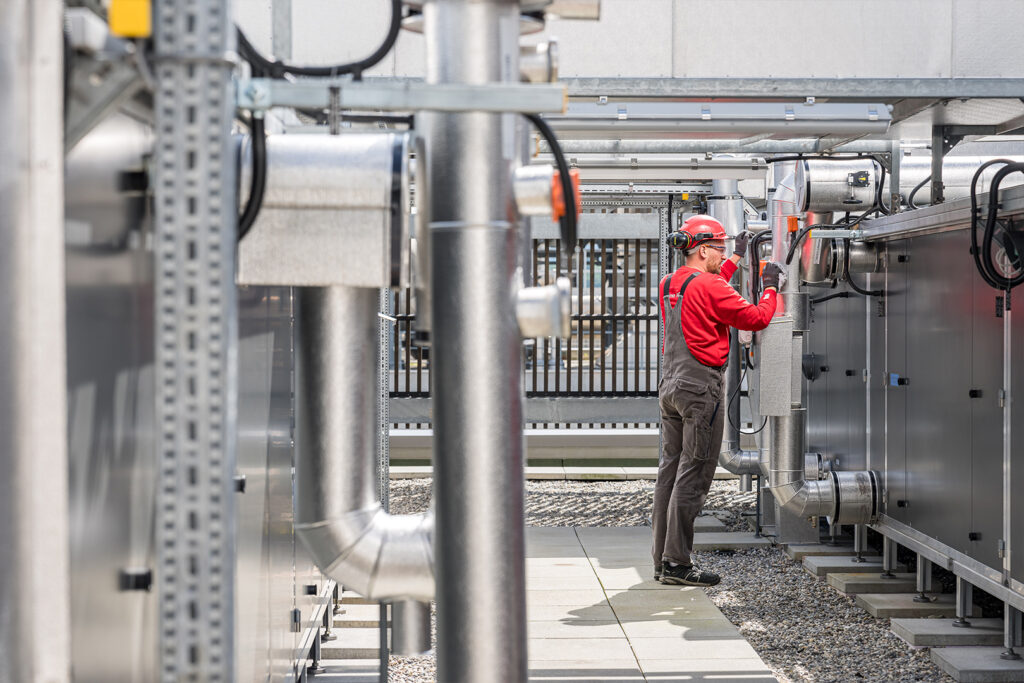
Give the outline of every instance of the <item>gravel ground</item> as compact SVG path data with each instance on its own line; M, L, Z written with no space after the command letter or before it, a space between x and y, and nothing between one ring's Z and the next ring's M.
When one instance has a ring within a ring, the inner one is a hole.
M760 549L699 554L695 559L702 567L723 575L722 584L707 591L710 598L742 633L782 683L845 683L851 681L894 682L929 681L944 682L953 681L930 662L927 649L913 649L890 632L888 619L875 620L846 597L811 576L776 547ZM639 526L649 524L653 481L598 482L532 481L527 482L526 519L530 526ZM722 519L731 530L745 528L744 514L753 513L754 495L738 492L734 481L715 481L704 510ZM429 503L431 479L393 480L391 488L391 510L395 513L423 512ZM410 658L391 657L389 680L400 683L419 683L436 680L436 660L430 655Z

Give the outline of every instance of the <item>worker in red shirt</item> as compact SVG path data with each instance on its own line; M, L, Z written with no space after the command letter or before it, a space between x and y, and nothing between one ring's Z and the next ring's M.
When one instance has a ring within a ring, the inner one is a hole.
M708 215L697 215L687 219L681 229L668 237L670 245L685 252L686 264L660 282L660 308L665 334L659 396L662 431L662 448L654 495L653 520L655 579L664 584L708 586L719 584L720 576L694 567L691 558L695 520L707 497L718 462L726 409L723 403L723 378L729 352L729 327L754 331L765 329L775 313L782 269L777 263L767 264L761 277L765 292L756 306L744 300L728 282L746 251L749 235L745 232L736 237L732 257L725 259L726 232L719 221Z

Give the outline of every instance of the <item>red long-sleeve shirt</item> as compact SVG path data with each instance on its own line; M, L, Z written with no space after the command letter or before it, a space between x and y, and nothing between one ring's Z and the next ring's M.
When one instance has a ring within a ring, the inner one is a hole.
M709 366L723 366L727 361L729 349L729 327L753 331L761 330L767 327L776 311L777 295L774 289L767 290L755 307L738 294L728 282L736 271L738 266L728 259L722 266L720 274L705 273L685 265L666 278L671 278L669 286L669 305L674 306L683 284L692 273L699 273L688 286L683 299L681 322L688 349L697 360ZM664 290L664 278L659 289L659 302L663 324L665 324L665 303L660 295Z

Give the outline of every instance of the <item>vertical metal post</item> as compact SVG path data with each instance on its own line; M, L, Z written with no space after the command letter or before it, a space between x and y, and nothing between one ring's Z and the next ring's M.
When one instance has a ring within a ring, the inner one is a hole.
M946 150L946 139L944 127L940 126L933 126L931 142L931 205L936 205L944 202L943 163Z
M900 212L901 208L900 186L901 178L901 168L902 152L900 139L891 141L890 164L889 174L890 178L889 197L888 202L890 212L894 214ZM880 192L880 196L884 194Z
M157 574L161 681L198 680L226 683L235 679L234 533L236 529L233 484L235 470L237 314L235 276L236 231L235 157L231 134L234 112L231 81L234 34L230 1L158 0L154 10L156 61L155 243L156 247L155 299L159 484L157 502Z
M854 546L855 554L853 561L861 564L867 560L863 556L867 548L867 526L863 524L856 524L854 527Z
M390 354L393 330L392 322L389 318L391 314L391 291L384 287L379 294L379 310L382 315L378 319L378 372L380 393L378 397L378 453L377 466L378 484L382 509L389 512L390 474ZM379 615L379 675L382 682L388 681L390 655L388 633L388 605L381 601Z
M914 601L920 603L932 602L932 599L926 594L932 590L932 562L919 553L917 556L916 579L916 588L918 595L914 597Z
M956 576L956 619L951 625L962 628L971 627L971 622L967 619L973 616L973 586L962 577Z
M894 578L896 574L892 573L896 563L896 551L897 547L896 542L885 536L883 542L883 570L881 574L881 578Z
M517 264L517 226L513 223L511 173L518 157L515 114L424 112L430 177L430 248L432 255L432 358L431 387L434 409L436 532L435 537L438 619L438 679L447 683L525 681L527 677L523 439L522 346L510 287ZM482 84L518 81L520 7L515 0L430 0L423 5L427 82Z
M0 336L0 469L0 681L38 683L70 680L70 620L67 428L67 404L63 193L63 151L61 29L64 3L53 0L0 0L3 38L0 42L0 125L6 133L0 140L0 320L4 320Z
M1004 611L1004 646L1006 649L1000 654L1001 659L1015 661L1021 660L1021 656L1015 652L1015 648L1022 645L1022 612L1009 604L1005 602Z

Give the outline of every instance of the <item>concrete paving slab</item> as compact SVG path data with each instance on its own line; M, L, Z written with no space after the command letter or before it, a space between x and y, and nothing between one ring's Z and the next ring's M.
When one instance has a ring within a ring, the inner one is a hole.
M919 618L900 618L892 619L890 624L892 632L911 645L931 647L966 646L1000 646L1003 642L1003 619L972 618L969 619L971 626L966 628L956 627L951 619Z
M854 562L855 556L849 556L805 556L802 561L803 566L813 575L822 577L832 573L882 573L881 559L868 557L866 562Z
M737 628L723 616L717 617L696 619L686 618L675 618L645 621L641 620L625 621L621 622L621 628L630 639L651 638L661 639L666 638L679 640L698 641L709 639L729 639L742 638Z
M956 607L954 594L929 594L935 601L927 603L914 602L915 593L895 594L887 594L867 593L857 595L855 600L856 604L867 611L872 617L879 618L955 617Z
M685 587L674 591L644 590L606 591L609 603L619 620L653 620L714 618L722 614L701 589Z
M335 628L375 628L379 625L380 609L379 604L344 604L342 614L334 615L333 623Z
M627 476L627 480L645 480L654 481L657 477L658 467L624 467Z
M547 661L582 660L599 655L602 660L615 661L636 662L629 641L620 635L616 638L538 638L530 639L528 645L529 658L531 662Z
M788 556L795 561L801 561L808 556L852 556L855 554L853 550L852 543L843 543L838 545L818 544L789 544L785 546L785 551ZM873 551L863 553L863 557L877 558L877 553Z
M555 681L562 683L574 681L592 683L596 681L625 682L640 682L646 680L640 670L635 659L628 661L607 661L599 659L584 659L573 661L531 661L529 665L529 678L530 682Z
M883 578L880 573L858 573L842 572L827 574L827 580L828 584L843 593L850 595L864 593L907 593L916 591L916 575L912 573L900 573L891 578Z
M772 545L770 539L763 537L756 537L750 532L695 532L693 550L698 552L716 550L732 550L768 546Z
M412 479L431 478L433 475L433 468L429 465L423 466L391 466L389 469L389 475L391 479Z
M379 659L380 632L375 626L374 628L356 628L348 629L335 640L322 644L321 651L323 659L342 660L354 660Z
M639 660L647 681L662 683L713 681L717 683L764 683L778 681L764 663L759 659L689 659L682 661L675 659L644 659Z
M588 576L553 576L545 577L527 576L526 586L528 591L541 590L564 590L591 589L602 590L602 585L597 576L592 573Z
M715 472L714 479L717 480L730 480L739 479L739 475L730 472L722 467L717 467Z
M597 604L583 607L556 605L531 604L527 603L527 621L564 621L568 623L579 621L608 621L617 619L609 604Z
M942 670L960 683L1024 683L1024 661L1009 661L1000 659L1001 647L947 647L931 649L931 660Z
M528 621L527 626L527 634L530 639L548 638L571 639L579 638L586 639L620 638L624 636L622 627L617 620L588 620L566 621L553 620L551 621Z
M677 590L679 586L667 586L653 580L653 563L648 560L646 564L615 568L609 568L598 565L595 569L596 576L605 590L641 589L648 590Z
M757 652L737 633L736 636L717 639L687 640L680 638L630 638L629 642L638 660L651 659L672 660L670 659L689 660L696 658L707 659L758 659Z
M627 479L627 475L623 467L588 467L564 466L566 480L579 481L623 481Z
M606 593L599 587L593 589L573 590L536 590L532 589L527 592L527 605L533 604L573 606L585 606L604 603Z
M695 519L694 524L695 532L725 532L727 528L726 524L716 517L711 515L700 515Z
M565 480L566 476L563 466L530 466L526 468L526 480Z
M325 671L316 675L316 680L320 683L379 683L379 663L374 660L335 660L321 659L321 665Z
M646 680L760 680L767 667L701 589L663 586L652 581L653 565L650 555L651 528L582 528L545 530L528 535L527 582L527 610L532 680L585 681L644 681L644 676L637 664L633 643L658 666L658 662L673 660L671 666L649 675ZM587 558L570 557L572 546L581 547ZM603 591L590 588L590 581L606 583Z

